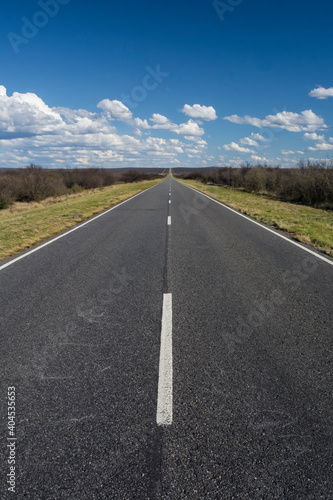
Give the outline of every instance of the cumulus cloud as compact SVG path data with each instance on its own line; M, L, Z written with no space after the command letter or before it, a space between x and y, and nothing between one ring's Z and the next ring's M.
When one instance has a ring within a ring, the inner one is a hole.
M324 119L312 112L312 110L304 110L301 114L285 111L278 113L275 115L268 115L263 119L252 117L247 115L243 117L236 115L225 117L224 119L236 124L249 124L259 128L267 127L280 128L292 132L300 132L304 131L313 132L311 131L326 129L327 127L324 122Z
M174 125L168 118L160 114L156 113L154 113L150 119L150 120L153 124L154 128L167 129L171 129Z
M198 124L194 121L190 119L188 122L178 125L176 129L174 130L177 134L189 136L200 136L204 134L204 130L198 126Z
M108 166L115 162L129 162L134 159L139 164L146 164L148 154L151 162L155 158L163 156L163 158L173 160L179 154L184 152L178 144L166 139L155 137L149 137L144 140L127 135L93 133L95 134L75 135L52 135L37 136L33 138L24 138L0 142L5 147L10 146L12 151L16 151L18 155L23 156L23 151L29 151L30 161L34 161L35 157L47 160L47 164L53 163L57 160L65 160L67 164L76 165L81 157L90 158L90 165L95 165L104 166L104 163ZM43 164L42 159L38 163Z
M253 139L252 139L248 137L243 137L245 138L240 139L240 143L244 145L257 147L258 146L259 146L258 142Z
M64 107L53 107L53 111L57 112L64 119L63 130L63 134L84 134L103 133L107 134L116 132L116 128L110 125L106 117L99 114L90 112L82 109L74 110Z
M154 113L150 119L153 124L151 128L156 129L161 129L168 130L175 133L179 135L190 136L200 136L204 134L204 130L193 120L188 120L188 122L180 124L179 125L172 122L166 117L160 114Z
M315 147L311 146L306 149L309 151L328 151L333 150L333 144L329 144L328 142L325 142L325 138L324 135L318 135L315 133L305 133L303 137L307 140L311 140L316 141ZM327 139L329 142L333 142L333 138L331 137Z
M262 157L255 155L251 155L251 158L257 161L268 162L268 159L264 157Z
M211 106L207 106L196 104L192 106L185 104L181 112L192 118L197 118L209 121L217 119L217 117L215 109Z
M304 134L304 138L307 140L320 141L324 141L324 135L318 135L314 132L312 133L306 133Z
M187 148L186 151L187 153L196 154L201 154L201 150L196 148Z
M207 141L198 136L190 136L184 135L184 139L194 142L199 146L204 148L205 147L207 146Z
M317 143L315 148L308 148L308 149L313 151L315 150L322 151L326 151L333 150L333 144L329 144L324 142L319 142L321 143Z
M98 103L97 107L101 109L107 113L109 118L113 120L127 121L132 118L132 113L127 106L124 105L121 101L115 100L104 99Z
M149 129L150 127L147 120L145 119L143 120L139 118L133 118L135 119L131 120L131 124L137 127L145 129Z
M245 153L254 153L254 151L248 148L242 147L237 144L238 143L232 142L231 143L223 146L224 149L228 151L235 151Z
M258 141L267 142L271 140L269 138L265 138L265 137L258 133L253 133L252 131L251 136L252 138Z
M318 99L326 99L329 97L333 97L333 87L327 88L321 87L323 86L318 86L317 88L310 91L309 96L314 97Z
M200 158L208 143L200 137L205 133L196 120L190 119L184 123L176 124L163 115L155 113L150 120L134 117L131 111L122 103L116 100L104 99L98 103L96 113L82 109L75 110L65 107L49 107L37 94L16 92L8 97L5 86L0 86L0 165L19 167L32 162L48 167L70 166L77 167L93 165L102 167L116 165L132 166L133 162L137 165L146 165L148 159L151 166L155 160L158 166L180 163L177 156L186 153L185 148L188 147ZM169 138L151 137L154 129L167 131L181 136L182 140ZM120 134L114 124L116 119L133 128L131 134ZM149 131L149 137L142 135L145 130Z
M97 107L103 110L108 118L109 119L122 121L136 128L136 130L141 129L147 129L166 130L181 135L186 135L190 137L195 136L200 136L204 134L204 130L200 128L197 122L191 119L186 123L176 124L166 117L158 113L154 113L150 119L153 125L150 125L146 119L134 118L132 113L121 101L105 99L98 103Z
M29 135L34 135L40 133L54 133L62 127L64 123L59 113L55 111L45 104L43 100L33 93L22 93L14 92L12 96L7 96L6 88L1 85L0 92L0 131L1 137L6 137L6 135L13 137L21 137Z

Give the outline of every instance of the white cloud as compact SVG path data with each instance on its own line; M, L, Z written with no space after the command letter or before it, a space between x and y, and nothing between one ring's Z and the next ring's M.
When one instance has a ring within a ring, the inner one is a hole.
M190 119L184 123L176 124L163 115L155 113L150 120L134 117L131 111L120 101L105 99L98 103L96 113L82 109L75 110L65 107L49 107L36 93L15 93L9 97L4 86L0 86L0 165L8 167L22 167L31 162L48 167L114 166L118 165L127 166L135 165L164 167L170 164L179 164L178 155L191 154L201 159L207 147L207 143L202 137L204 131L197 120ZM114 124L116 119L133 128L130 134L120 134ZM152 137L159 129L175 134L182 138Z
M202 151L200 149L194 148L187 148L186 151L188 153L197 154L201 154Z
M302 154L303 156L304 152L299 150L295 152L296 151L288 150L281 150L281 152L283 155L287 155Z
M316 143L315 147L311 147L313 146L307 148L308 151L329 151L333 150L333 144L330 144L326 142L318 142L320 143Z
M155 129L161 129L168 130L175 133L179 135L190 136L200 136L204 134L204 130L194 121L190 119L188 122L184 123L178 125L173 123L166 117L160 114L154 113L150 119L153 123L152 128Z
M185 144L178 139L170 139L169 141L171 145L173 145L177 147L185 146L183 145Z
M262 157L255 155L251 155L251 158L257 161L269 162L268 161L268 159L264 157Z
M63 129L63 134L77 134L106 133L112 133L116 132L116 128L110 125L106 117L96 113L92 113L82 109L77 110L73 110L69 108L61 107L55 107L52 109L64 118Z
M22 137L28 135L33 135L43 133L54 133L60 130L64 123L59 113L53 110L43 102L43 100L33 93L22 93L14 92L12 96L7 96L6 90L5 86L1 86L0 95L0 133L2 137L9 135L12 137Z
M143 120L139 118L133 117L132 113L122 102L115 100L104 99L96 106L104 111L109 119L123 121L131 125L137 129L141 128L146 130L150 129L161 130L167 130L179 135L196 136L200 136L204 134L204 130L199 127L198 123L190 119L187 123L176 124L172 122L166 117L155 112L150 119L153 125L150 125L146 119Z
M187 104L186 103L181 111L192 118L200 118L204 120L209 121L217 119L216 111L215 110L212 106L208 106L208 107L203 105L195 104L191 106Z
M317 87L317 88L310 91L309 96L314 97L318 99L326 99L329 97L333 97L333 87L327 88L325 88L321 86Z
M241 117L237 115L234 115L226 117L224 119L236 124L249 124L259 128L268 127L280 128L288 131L295 132L321 130L327 128L322 117L318 116L310 110L304 110L301 114L285 111L278 113L275 115L268 115L263 119L249 116Z
M252 131L251 136L252 138L258 141L267 142L271 140L267 138L266 138L260 134L258 133L253 133Z
M107 113L109 118L113 120L127 121L132 118L132 113L121 101L115 100L104 99L98 103L97 107L101 109Z
M304 138L307 140L320 141L324 141L324 135L318 135L314 132L312 133L306 133L304 134Z
M157 113L154 113L150 119L154 124L155 125L165 126L169 128L172 124L172 122L166 117Z
M242 147L237 144L238 143L232 142L231 143L223 146L224 149L228 151L236 151L244 153L254 153L254 151L248 148Z
M74 167L85 165L110 166L114 164L128 164L135 161L137 165L147 165L147 159L149 158L148 166L155 162L158 167L164 165L163 161L173 163L178 154L183 154L182 143L177 139L167 139L155 137L149 137L143 140L129 135L120 135L116 133L106 133L97 132L93 133L66 133L28 137L0 141L3 151L8 148L6 166L23 166L21 162L34 162L46 166L56 166L59 162L65 166L70 165ZM15 156L8 156L15 152Z
M139 118L133 118L135 119L131 120L131 124L137 127L145 129L149 129L151 128L146 119L143 120Z
M241 158L237 157L235 158L234 158L230 160L227 161L228 165L237 167L241 166L242 162Z
M315 150L324 151L333 150L333 144L330 144L323 142L316 144L316 148L310 150ZM309 147L308 149L310 149Z
M248 137L243 137L245 138L240 139L240 143L244 145L257 147L258 146L259 146L258 142L253 139L252 139Z
M310 157L309 159L308 157L308 161L315 162L319 162L326 163L329 167L331 164L332 160L328 158L314 158Z
M200 137L196 136L186 136L185 134L184 139L192 141L194 141L196 144L197 145L201 147L206 147L207 145L207 141L206 141Z
M197 123L190 119L188 122L178 125L176 129L174 131L178 134L190 136L200 136L204 134L204 130L203 129L199 127Z

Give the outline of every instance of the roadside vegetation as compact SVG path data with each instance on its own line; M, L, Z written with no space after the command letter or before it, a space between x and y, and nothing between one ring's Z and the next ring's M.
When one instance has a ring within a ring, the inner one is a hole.
M263 165L259 165L252 167L248 164L238 168L227 167L211 170L193 171L179 176L180 178L196 180L207 185L215 185L233 188L249 193L261 194L272 199L319 208L326 210L333 210L333 160L322 162L300 162L299 168L283 169L277 167L274 168Z
M79 172L72 171L77 176L71 188L67 187L65 193L59 189L57 196L46 189L43 193L48 193L50 197L43 196L41 200L41 193L37 197L32 190L32 196L23 198L22 201L11 201L8 208L0 209L0 260L14 255L85 220L113 206L158 183L162 179L140 180L142 176L146 177L146 174L139 174L133 171L126 176L127 182L124 182L124 174L121 174L122 183L104 186L100 185L92 189L84 188L79 189L73 186L80 186ZM39 170L36 181L41 174L41 184L37 186L36 190L39 194L46 185L42 183L48 180L48 176L44 177ZM61 177L55 176L56 182L50 184L54 186L58 183L62 190ZM103 178L103 175L96 177L96 182ZM89 181L93 183L93 174ZM34 169L33 175L37 174ZM67 172L70 177L71 173Z
M232 208L274 228L286 231L290 234L292 238L301 242L312 246L324 253L333 257L333 211L320 209L298 204L285 202L263 195L232 188L228 186L224 187L193 180L185 179L179 179L186 184L214 198Z
M114 173L111 169L99 169L95 168L79 169L65 169L49 170L32 164L24 169L7 170L0 173L0 210L8 208L15 202L39 202L47 198L74 194L88 189L100 188L113 185L117 183L129 183L153 179L158 176L137 171L133 169L121 174Z

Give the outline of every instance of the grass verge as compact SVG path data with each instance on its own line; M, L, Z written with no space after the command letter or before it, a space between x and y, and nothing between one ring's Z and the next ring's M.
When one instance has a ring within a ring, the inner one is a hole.
M294 239L306 244L310 245L333 258L333 212L300 205L293 204L270 199L264 196L254 194L229 188L217 186L208 186L196 181L176 179L202 192L238 211L256 220L264 223L276 229L287 231Z
M16 203L8 209L0 210L0 260L15 255L20 252L88 219L93 216L110 208L150 187L156 185L161 180L153 180L127 184L113 185L105 188L83 191L72 195L46 199L39 203Z

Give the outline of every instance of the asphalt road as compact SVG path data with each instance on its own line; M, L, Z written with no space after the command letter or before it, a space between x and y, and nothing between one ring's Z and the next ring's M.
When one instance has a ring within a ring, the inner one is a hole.
M167 180L77 229L0 270L1 344L1 411L3 447L1 498L34 499L170 499L245 499L254 500L294 499L333 500L333 386L332 305L333 261L323 260L172 179ZM169 425L157 425L162 313L165 294L172 298L172 404ZM7 490L11 444L7 422L7 387L15 387L16 418L15 443L15 494Z

